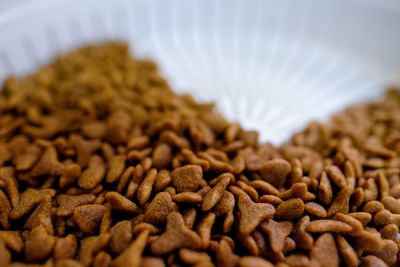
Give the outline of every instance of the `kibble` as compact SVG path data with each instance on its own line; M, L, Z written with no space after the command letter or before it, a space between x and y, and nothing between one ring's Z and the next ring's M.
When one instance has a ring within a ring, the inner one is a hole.
M189 95L177 95L160 75L154 62L132 58L125 43L107 43L84 47L66 54L28 76L20 78L10 77L2 85L0 99L0 266L111 267L163 267L167 266L224 267L281 266L279 267L393 266L399 263L400 185L400 93L392 88L382 100L353 106L336 114L326 123L313 122L281 146L259 143L257 132L244 130L238 123L231 123L218 113L212 104L199 104Z

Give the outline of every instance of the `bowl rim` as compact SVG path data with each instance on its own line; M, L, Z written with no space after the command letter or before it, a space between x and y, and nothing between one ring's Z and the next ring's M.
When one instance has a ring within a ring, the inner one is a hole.
M32 15L36 12L42 11L45 9L56 7L65 3L71 4L71 0L31 0L25 1L12 5L4 11L0 11L0 27L2 27L9 23L13 22L22 16L28 16ZM400 15L400 0L334 0L338 3L344 4L347 3L356 3L363 6L369 6L374 8L378 8L382 11L396 13ZM96 3L99 4L121 2L121 0L113 0L113 2L108 1L104 0L96 0ZM89 1L84 1L85 5L91 2ZM153 1L151 0L143 1L144 2ZM79 2L75 0L73 1ZM82 4L81 0L80 3Z

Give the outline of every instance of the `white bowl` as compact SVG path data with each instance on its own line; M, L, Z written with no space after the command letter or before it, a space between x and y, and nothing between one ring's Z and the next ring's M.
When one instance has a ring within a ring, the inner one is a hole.
M84 0L37 0L29 1L0 13L0 82L9 74L23 75L49 60L59 53L86 43L112 39L128 40L136 56L151 58L158 62L163 72L177 92L189 92L202 101L216 101L220 110L230 119L240 121L245 127L260 130L263 139L279 143L313 119L325 119L334 112L352 103L369 99L381 94L387 84L400 77L400 1L392 0L292 0L276 1L254 0L194 0L190 1L176 0Z

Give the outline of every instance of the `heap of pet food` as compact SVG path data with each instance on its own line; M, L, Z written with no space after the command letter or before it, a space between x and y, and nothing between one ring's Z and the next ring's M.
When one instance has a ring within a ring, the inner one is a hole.
M352 107L336 115L326 124L312 123L302 132L295 134L288 144L276 147L270 144L260 144L256 132L243 130L240 125L228 122L209 104L198 104L189 95L176 95L160 75L154 63L132 58L124 44L110 43L85 47L60 57L51 64L22 79L10 78L4 83L0 97L0 266L92 267L138 267L189 266L204 267L333 266L391 266L400 260L398 232L400 223L400 94L390 90L385 100Z

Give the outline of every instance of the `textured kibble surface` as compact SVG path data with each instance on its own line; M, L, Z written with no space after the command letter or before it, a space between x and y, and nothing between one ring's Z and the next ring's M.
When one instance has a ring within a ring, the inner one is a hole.
M208 267L279 267L394 266L400 261L398 233L400 222L400 93L390 89L384 99L351 107L335 115L325 124L314 122L279 147L268 143L259 143L256 132L243 130L239 124L227 122L210 104L197 104L190 95L176 95L158 72L155 63L132 58L125 44L109 43L85 47L61 56L52 63L23 78L8 78L0 91L0 266L92 267L144 267L185 266Z

